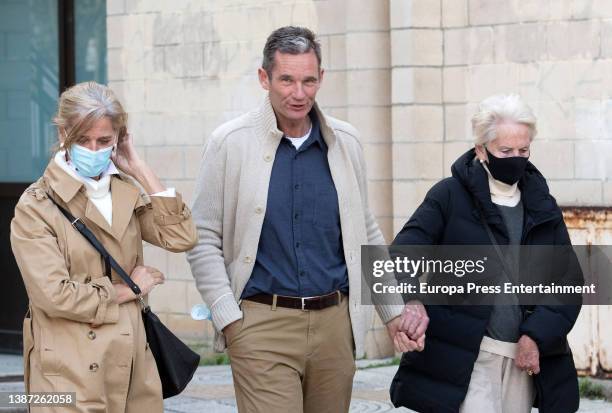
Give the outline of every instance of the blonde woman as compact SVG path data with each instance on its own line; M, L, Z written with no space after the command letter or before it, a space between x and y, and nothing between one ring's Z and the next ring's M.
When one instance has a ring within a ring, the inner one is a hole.
M11 226L11 244L30 299L30 311L24 322L24 377L27 392L76 392L76 403L70 406L52 407L31 407L31 411L118 412L163 412L161 385L155 362L147 344L138 298L118 276L107 268L101 256L69 222L49 197L83 221L120 265L140 288L144 297L165 280L159 270L143 264L143 240L170 251L179 252L189 250L196 243L196 235L190 212L173 188L166 189L149 166L138 156L126 128L127 116L119 101L108 87L92 82L76 85L62 93L55 122L60 145L41 178L30 186L19 199ZM137 181L147 194L142 194L132 180Z

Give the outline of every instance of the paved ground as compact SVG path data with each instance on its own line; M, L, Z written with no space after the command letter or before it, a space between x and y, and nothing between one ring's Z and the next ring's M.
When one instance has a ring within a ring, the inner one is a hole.
M181 395L165 401L165 413L191 413L195 412L218 413L237 413L232 383L231 372L229 366L211 366L209 367L200 367L191 383ZM393 366L358 369L354 381L353 396L350 413L410 413L407 409L394 409L388 400L388 388L397 367ZM21 357L0 355L0 377L14 376L21 373ZM579 413L612 413L612 403L603 401L597 401L582 399ZM0 382L0 391L23 391L23 386L22 382ZM358 367L364 367L377 361L358 361ZM0 408L0 413L7 411ZM9 410L16 413L18 410Z

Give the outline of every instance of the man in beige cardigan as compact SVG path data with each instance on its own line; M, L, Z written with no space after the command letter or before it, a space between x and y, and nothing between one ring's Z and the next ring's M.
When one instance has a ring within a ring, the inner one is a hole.
M319 45L310 29L284 26L273 32L266 41L262 68L258 70L259 81L268 94L261 107L219 127L207 142L198 179L193 214L199 234L199 244L187 255L197 287L211 309L213 323L216 330L215 349L221 351L227 347L230 358L239 412L345 412L349 409L356 356L363 356L368 313L360 304L361 285L360 248L362 244L385 244L384 239L368 206L364 159L356 130L349 124L324 115L314 101L323 77ZM394 305L378 305L377 310L399 352L414 349L417 344L401 331L403 306L400 300Z

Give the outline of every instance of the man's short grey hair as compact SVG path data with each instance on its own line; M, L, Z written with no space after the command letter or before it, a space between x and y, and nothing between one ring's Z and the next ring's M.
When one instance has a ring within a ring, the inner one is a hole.
M316 38L315 34L308 28L291 26L286 26L278 29L271 33L266 42L263 52L263 58L262 67L270 78L275 64L274 57L276 52L292 54L300 54L307 53L312 49L317 57L319 68L321 65L321 51L320 44Z
M513 94L503 94L492 96L484 100L479 104L477 112L471 119L473 135L475 141L475 145L483 145L493 140L497 137L496 132L497 125L507 122L511 123L522 124L528 127L531 141L537 134L536 124L537 120L530 107L523 101L519 95Z

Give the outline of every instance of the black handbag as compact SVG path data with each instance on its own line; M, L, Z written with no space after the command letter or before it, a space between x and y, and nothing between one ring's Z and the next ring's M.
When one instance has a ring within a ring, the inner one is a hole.
M111 267L118 274L140 300L145 331L149 347L155 359L162 386L163 398L167 398L180 394L191 380L199 364L200 356L186 345L167 328L151 310L142 297L140 288L132 280L107 251L95 236L80 219L76 218L68 211L57 203L50 195L49 197L69 221L101 255L104 259L106 276L111 278Z

